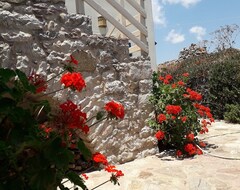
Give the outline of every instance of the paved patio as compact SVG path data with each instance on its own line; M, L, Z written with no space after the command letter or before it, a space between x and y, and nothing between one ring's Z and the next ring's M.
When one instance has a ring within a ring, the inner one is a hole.
M200 137L202 139L210 144L210 147L207 151L214 156L207 154L196 156L192 159L178 160L169 156L162 156L162 154L152 156L137 160L117 166L117 168L123 171L125 175L119 179L120 186L115 186L109 182L98 188L98 190L238 190L240 181L240 125L232 124L228 124L222 121L216 121L209 129L209 133ZM103 171L97 171L88 174L89 178L86 183L86 184L90 190L99 184L109 179L110 175Z
M229 124L222 121L216 121L209 129L209 133L200 137L202 139L208 142L211 146L208 151L212 156L206 154L194 157L193 159L178 160L169 156L160 158L159 156L153 156L116 166L117 168L122 170L125 175L119 181L121 186L115 186L110 182L96 189L99 190L167 190L236 190L240 189L239 185L240 181L240 124ZM103 171L98 171L88 174L89 178L86 183L89 188L90 189L107 180L110 176ZM213 157L213 156L218 156L221 158Z

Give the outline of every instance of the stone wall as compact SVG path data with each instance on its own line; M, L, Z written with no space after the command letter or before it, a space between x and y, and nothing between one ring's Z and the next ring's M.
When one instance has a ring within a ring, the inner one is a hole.
M152 110L151 106L147 102L148 97L151 90L151 65L149 60L130 59L128 55L128 40L120 40L92 35L91 30L91 21L87 16L72 14L68 14L63 0L2 0L0 3L0 67L6 67L17 68L28 74L34 69L37 73L41 72L49 79L56 75L63 70L62 65L68 59L70 54L73 53L74 57L79 60L79 65L77 69L82 73L85 79L87 86L86 90L80 94L71 92L67 90L56 93L56 97L63 101L69 98L82 105L84 111L93 114L102 109L105 103L111 100L115 100L121 102L125 107L126 112L125 119L121 121L107 121L91 128L89 136L84 140L92 150L101 152L108 156L109 160L115 163L123 163L134 159L156 153L155 140L151 130L146 126L146 122ZM60 88L58 76L51 84L51 90Z

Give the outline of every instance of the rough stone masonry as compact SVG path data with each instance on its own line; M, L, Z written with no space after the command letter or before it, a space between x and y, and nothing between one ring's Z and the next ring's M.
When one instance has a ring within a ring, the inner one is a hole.
M75 93L65 90L57 93L55 97L64 102L68 98L81 105L84 111L90 114L93 114L101 110L106 102L113 100L120 102L124 105L126 114L124 120L112 121L106 121L92 128L88 137L84 139L87 145L94 151L98 151L106 155L111 163L124 163L142 157L154 154L156 150L155 140L152 131L147 127L146 122L153 109L148 102L148 97L151 90L151 65L149 60L135 59L129 59L128 42L129 41L92 35L91 25L91 21L87 16L75 14L68 14L66 9L64 0L2 0L0 3L0 67L18 68L28 74L33 70L44 75L49 79L56 75L63 70L63 63L68 59L71 52L79 61L78 70L81 72L85 79L87 86L86 90L81 93ZM52 90L60 88L58 76L50 85Z

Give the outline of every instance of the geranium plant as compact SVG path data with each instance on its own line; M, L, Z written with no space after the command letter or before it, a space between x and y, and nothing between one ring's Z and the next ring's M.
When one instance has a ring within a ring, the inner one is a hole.
M199 141L197 137L199 133L204 133L208 132L208 126L214 121L213 117L209 108L198 103L202 100L202 95L186 86L189 74L188 73L184 73L179 80L174 80L172 76L168 74L166 76L162 76L158 73L153 73L153 87L152 94L150 100L154 107L155 111L155 118L152 118L149 122L150 127L152 127L156 132L155 136L157 139L161 148L161 149L172 148L176 149L176 155L179 157L189 156L193 156L197 154L202 154L202 152L199 148L199 146L204 147L204 143Z
M105 156L100 153L92 153L85 145L83 140L79 137L78 133L87 135L92 126L105 119L124 119L124 108L119 102L111 101L104 106L105 110L98 113L89 119L89 115L83 112L80 105L77 105L69 99L64 102L60 102L51 96L58 90L51 92L45 92L48 88L48 81L53 79L46 81L44 76L32 72L29 77L19 70L13 70L1 67L0 72L0 174L0 189L23 190L23 189L34 190L44 190L42 189L55 190L59 188L63 190L69 189L64 186L63 179L67 178L74 184L84 189L88 189L83 182L89 177L82 171L80 175L69 169L69 163L74 162L74 154L71 150L72 147L77 148L85 160L94 162L98 166L103 165L105 170L111 173L110 179L114 184L118 184L118 178L123 175L122 171L118 170L113 166L109 164ZM60 90L68 88L75 91L80 92L86 87L85 81L80 73L73 71L78 62L70 55L70 59L64 68L64 71L60 73L61 77L60 82L63 86ZM95 117L95 122L92 121Z

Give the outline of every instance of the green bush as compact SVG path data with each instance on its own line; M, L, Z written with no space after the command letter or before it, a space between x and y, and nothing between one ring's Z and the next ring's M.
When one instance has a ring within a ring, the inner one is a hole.
M202 99L202 95L186 86L188 79L189 73L184 73L179 80L174 79L170 74L164 76L154 72L153 77L153 87L152 94L149 101L153 104L155 112L155 118L152 118L149 122L150 127L156 131L155 137L157 138L160 151L165 149L172 148L177 149L176 154L178 157L193 156L197 154L202 154L202 152L197 145L201 146L201 144L196 136L200 133L200 134L208 132L207 125L210 125L214 120L211 113L210 109L198 103ZM201 122L199 120L200 117L203 118Z
M240 104L240 60L240 56L238 56L234 58L231 58L222 63L217 63L212 66L210 71L209 72L209 77L207 87L208 91L208 95L205 98L206 101L210 103L210 106L213 111L213 113L217 118L222 119L225 111L225 105L228 104Z
M226 112L224 114L224 120L228 121L226 122L236 123L240 123L240 104L232 105L234 104L228 104L225 106Z

